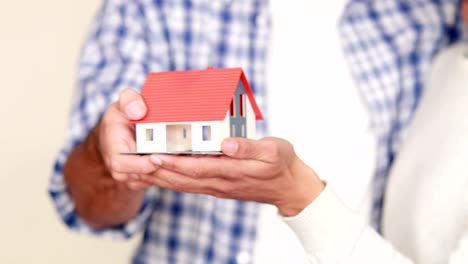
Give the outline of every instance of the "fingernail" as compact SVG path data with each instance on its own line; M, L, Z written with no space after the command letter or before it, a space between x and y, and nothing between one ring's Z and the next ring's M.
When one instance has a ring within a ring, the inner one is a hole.
M126 106L126 113L133 119L138 119L142 118L145 114L145 108L144 104L140 101L135 101Z
M223 152L225 152L227 154L235 154L237 152L238 148L238 143L234 140L225 140L223 144Z
M162 161L158 156L152 155L150 157L151 162L152 162L157 165L159 166L162 165Z

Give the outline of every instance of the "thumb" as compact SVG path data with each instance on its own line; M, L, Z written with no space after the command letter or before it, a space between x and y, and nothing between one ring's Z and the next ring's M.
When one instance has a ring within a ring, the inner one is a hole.
M245 138L235 137L237 138L229 138L225 139L222 143L222 150L225 155L235 158L240 159L261 159L262 156L264 156L264 149L261 142L257 140L253 140Z
M141 119L145 116L147 112L147 108L140 94L134 90L130 89L124 89L119 96L119 101L118 105L121 112L125 114L130 120L137 120Z

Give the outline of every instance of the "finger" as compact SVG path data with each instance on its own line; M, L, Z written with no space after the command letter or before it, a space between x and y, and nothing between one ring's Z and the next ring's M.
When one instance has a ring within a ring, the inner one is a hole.
M121 112L122 112L131 120L138 120L142 118L146 115L147 109L142 97L139 93L131 89L124 89L120 94L119 98L119 102L118 106Z
M119 173L111 171L110 171L112 178L117 181L121 182L126 183L133 180L138 180L138 179L135 175L124 173Z
M143 190L148 188L152 186L153 185L145 182L139 181L131 181L126 183L128 188L132 190L138 191L139 190Z
M150 160L148 155L139 156L137 155L131 155L121 154L117 152L119 150L112 150L115 152L107 158L106 163L107 167L114 173L132 174L150 174L155 172L159 167Z
M151 155L150 158L154 163L167 170L173 171L183 175L198 179L203 178L215 178L219 177L224 178L235 178L242 173L243 170L248 169L245 165L239 164L242 161L226 157L226 158L209 156L208 157L188 156L162 155Z
M279 157L280 151L283 143L279 139L273 138L267 138L260 140L253 140L245 138L226 138L222 143L222 149L223 153L230 157L243 160L256 160L265 162L269 163L274 162L275 157Z
M125 126L108 126L103 128L101 137L104 141L102 145L102 151L104 160L109 170L118 173L127 173L146 174L154 172L158 167L150 159L148 155L138 156L140 155L131 155L121 154L122 152L129 151L134 151L135 147L135 143L130 131Z
M108 122L100 124L99 129L99 137L101 141L100 148L105 163L109 170L114 173L127 173L146 174L154 172L157 168L155 164L151 162L148 156L128 155L120 154L123 152L130 151L134 151L136 147L134 136L131 129L125 124L119 123L118 116L113 117L106 117Z
M232 193L233 187L234 186L230 181L220 178L215 178L195 179L181 174L176 172L163 169L161 169L152 175L141 175L143 181L164 188L172 190L179 192L194 193L206 194L219 197L226 197L226 195Z

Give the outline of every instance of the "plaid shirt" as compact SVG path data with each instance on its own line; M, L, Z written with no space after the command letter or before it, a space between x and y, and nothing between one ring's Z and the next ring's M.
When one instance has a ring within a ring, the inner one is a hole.
M404 140L407 130L424 89L424 83L433 58L441 49L458 41L462 40L464 29L459 0L355 0L348 4L339 25L344 51L349 63L357 85L369 110L374 130L377 137L377 165L375 173L373 189L372 222L378 229L381 220L381 216L384 199L384 191L390 167Z
M74 204L67 191L62 172L64 162L72 149L81 142L95 125L109 104L116 100L120 91L128 87L141 89L147 72L192 69L203 69L208 66L219 67L242 67L256 94L258 103L264 112L265 63L270 23L268 0L181 0L175 1L151 0L107 0L97 16L83 49L79 65L78 82L65 146L59 153L49 188L57 210L64 221L70 228L82 232L95 234L116 239L129 237L140 231L144 231L144 238L133 259L133 263L247 263L251 262L256 232L258 204L217 198L204 195L181 193L155 187L146 191L144 202L139 214L126 224L98 231L91 228L76 213ZM264 130L264 123L259 123L259 134Z

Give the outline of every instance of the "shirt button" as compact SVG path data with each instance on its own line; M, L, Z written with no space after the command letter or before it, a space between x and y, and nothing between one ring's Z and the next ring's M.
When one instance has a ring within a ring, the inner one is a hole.
M245 252L239 252L236 257L236 260L238 264L246 264L251 263L251 257L249 253L244 251Z

